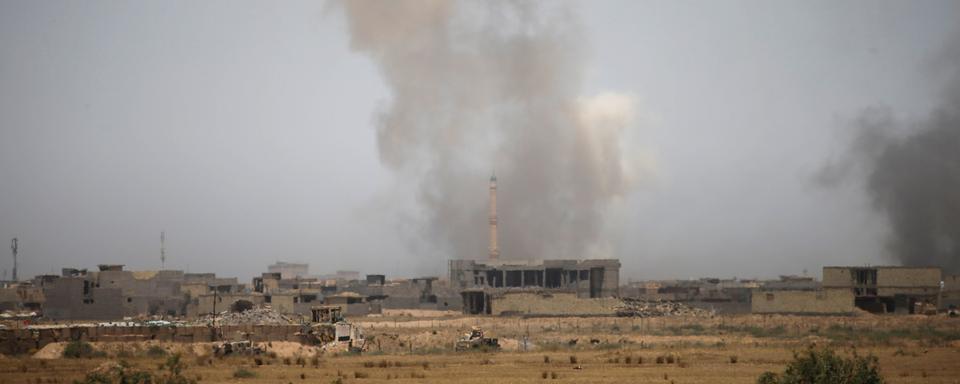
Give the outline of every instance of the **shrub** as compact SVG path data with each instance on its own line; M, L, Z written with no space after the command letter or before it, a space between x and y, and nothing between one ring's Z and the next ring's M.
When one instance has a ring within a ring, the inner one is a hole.
M355 372L354 373L354 378L360 379L361 378L368 378L369 376L368 374L364 372L357 371Z
M104 373L96 372L91 372L86 375L83 381L75 381L75 383L88 384L100 384L104 383L108 384L113 382L110 376Z
M62 356L65 358L84 358L101 357L105 355L103 352L96 351L90 343L82 341L74 341L67 344L63 351Z
M548 372L544 371L541 376L543 379L547 379L548 377Z
M170 356L162 366L163 370L167 372L157 379L155 383L166 384L195 384L196 380L188 379L181 374L187 365L182 362L181 355L178 353ZM125 383L123 380L119 383Z
M816 349L810 348L803 353L795 353L793 361L788 364L784 373L779 375L771 372L764 372L757 380L757 384L799 384L803 383L818 384L880 384L884 382L877 365L877 359L873 356L859 356L855 353L849 358L839 356L829 349Z
M546 364L550 363L550 357L546 355L544 355L543 358L543 362Z
M115 382L126 384L151 384L153 383L166 384L166 381L158 380L149 372L132 370L127 362L122 360L107 371L95 371L87 374L83 381L75 381L75 383L94 384L110 384Z
M736 364L738 361L738 356L734 355L731 355L729 358L729 362L732 364Z
M558 374L556 372L552 372L550 373L551 379L556 379L558 378Z
M757 384L778 384L778 378L777 374L767 371L769 372L765 372L758 377Z
M238 369L234 371L233 376L235 378L253 378L257 375L253 372L244 368L238 368Z
M577 360L578 361L576 356L571 355L569 358L570 364L577 364Z
M146 355L150 357L161 357L166 355L167 353L168 352L161 347L156 345L153 345L148 348L146 352Z

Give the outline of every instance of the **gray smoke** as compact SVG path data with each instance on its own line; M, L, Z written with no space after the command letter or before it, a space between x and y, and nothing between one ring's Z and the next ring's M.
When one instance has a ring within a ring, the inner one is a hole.
M494 170L499 180L500 246L503 259L587 257L603 248L604 216L609 204L629 190L632 169L620 147L623 131L633 117L633 98L612 93L586 98L580 96L584 68L582 32L571 11L561 4L518 1L484 2L432 1L346 1L335 4L347 17L352 49L368 56L381 73L392 97L374 117L381 162L397 173L402 183L412 183L424 217L423 234L444 253L456 258L483 258L487 251L487 182Z
M861 168L866 174L866 186L875 207L887 216L891 229L890 250L904 265L919 266L940 266L951 272L960 272L960 52L959 45L955 45L937 61L939 69L946 69L945 77L940 79L945 85L940 104L926 119L914 123L898 121L890 108L871 108L862 113L856 124L860 132L853 145L853 157L823 169L819 175L819 181L826 184L836 183L854 168ZM907 131L907 135L896 135L898 131Z

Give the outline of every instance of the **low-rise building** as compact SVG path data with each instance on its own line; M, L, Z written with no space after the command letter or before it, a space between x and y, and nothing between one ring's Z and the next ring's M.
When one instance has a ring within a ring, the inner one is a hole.
M452 286L461 290L464 314L492 314L491 299L506 292L534 290L561 293L570 293L580 298L606 298L619 296L619 276L620 262L616 259L589 259L585 260L498 260L482 261L470 260L450 260L450 281Z
M914 313L918 305L935 305L939 303L942 277L941 269L937 267L913 267L891 266L861 267L829 266L823 268L823 288L847 289L854 294L856 307L875 313Z

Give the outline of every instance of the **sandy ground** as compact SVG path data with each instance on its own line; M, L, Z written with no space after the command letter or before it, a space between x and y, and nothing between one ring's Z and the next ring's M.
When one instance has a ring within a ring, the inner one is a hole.
M146 355L151 346L186 355L188 376L202 378L201 382L249 382L254 383L331 382L340 377L345 382L371 383L384 382L429 382L466 384L567 382L592 383L649 382L666 383L753 383L763 371L781 371L794 352L812 345L828 347L842 353L873 354L879 358L881 368L889 383L960 383L960 319L915 316L804 317L747 315L686 318L627 319L621 318L553 318L535 319L457 316L446 318L365 318L353 320L362 326L369 342L367 352L359 356L288 342L263 343L269 353L258 358L239 356L224 358L211 358L212 343L92 343L95 349L105 352L107 357L90 359L60 359L64 344L50 344L32 356L0 357L0 382L71 382L102 365L123 359L142 369L155 370L164 357ZM454 352L455 340L475 326L483 327L489 337L499 338L502 349L496 352ZM235 379L232 374L240 367L255 372L255 378ZM676 364L656 364L657 357L670 355L680 360Z

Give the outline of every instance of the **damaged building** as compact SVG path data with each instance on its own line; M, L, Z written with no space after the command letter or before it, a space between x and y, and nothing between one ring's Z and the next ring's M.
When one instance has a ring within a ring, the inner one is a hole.
M34 278L32 284L42 290L42 312L44 317L55 320L114 320L126 317L149 316L184 316L203 312L200 308L204 307L202 297L218 293L222 295L239 293L244 289L235 278L218 278L213 273L191 274L176 270L144 271L126 271L123 265L101 264L95 272L84 269L64 268L61 275L44 275Z
M547 294L536 296L548 300L556 294L566 294L555 297L585 299L619 297L619 276L620 262L616 259L589 259L587 260L514 260L510 261L494 260L487 261L465 260L450 260L450 278L451 286L461 290L463 305L463 312L469 314L493 314L497 300L507 302L509 293L520 292L543 292Z
M941 305L941 269L936 267L912 267L890 266L864 267L840 266L828 266L823 268L823 278L820 288L797 286L798 281L792 281L788 284L771 284L753 292L751 305L754 313L808 314L849 314L859 309L874 313L893 313L900 314L929 313Z
M859 308L873 313L900 313L905 314L917 312L918 305L939 306L942 277L941 269L937 267L912 267L890 266L864 267L830 266L823 268L823 287L827 289L831 288L844 289L853 293L855 305Z

